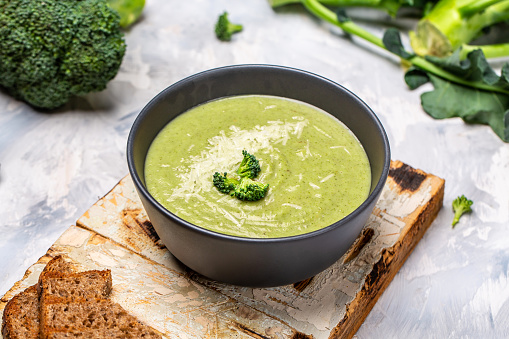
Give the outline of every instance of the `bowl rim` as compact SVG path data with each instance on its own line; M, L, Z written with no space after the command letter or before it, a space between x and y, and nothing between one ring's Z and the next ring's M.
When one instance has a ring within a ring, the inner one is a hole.
M201 71L181 79L165 88L156 95L145 105L137 116L130 130L127 141L127 158L128 168L137 191L141 195L157 208L158 212L175 221L195 232L224 240L235 241L245 243L275 243L300 241L304 239L320 236L344 225L359 214L378 197L384 186L389 173L391 155L389 141L385 130L379 119L372 109L360 98L353 92L336 82L315 73L297 68L270 64L237 64L217 67ZM279 71L294 72L307 76L317 78L333 86L338 87L352 97L369 112L374 123L382 138L383 144L383 149L385 153L383 167L379 180L367 198L356 209L346 216L332 224L311 232L289 236L270 238L264 238L244 237L226 234L210 230L191 223L173 213L167 209L154 198L142 182L134 164L133 153L135 135L140 125L152 106L156 105L161 98L168 92L177 88L182 84L207 75L228 70L234 71L248 68L253 68L274 69Z

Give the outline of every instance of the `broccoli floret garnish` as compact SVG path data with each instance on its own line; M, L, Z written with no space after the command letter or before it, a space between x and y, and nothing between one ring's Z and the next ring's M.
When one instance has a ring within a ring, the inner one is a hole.
M119 15L112 9L105 0L55 0L35 1L13 0L6 1L2 0L0 4L0 85L16 98L23 100L35 107L53 109L63 105L73 96L81 96L93 91L100 91L106 88L106 84L116 75L124 55L126 47L119 25Z
M231 23L228 17L228 13L225 12L219 16L215 28L215 33L218 39L222 41L230 41L233 34L237 33L243 30L243 25Z
M245 177L253 179L254 178L258 175L261 170L259 163L259 162L254 155L249 154L247 151L243 150L242 153L244 157L237 171L237 174L241 177Z
M221 192L227 194L234 190L239 183L239 181L234 178L228 178L227 176L227 172L222 173L216 172L213 176L213 183L216 188Z
M227 172L221 173L216 171L213 176L213 183L219 192L233 196L234 196L240 200L247 201L256 201L262 199L266 194L269 188L269 184L264 184L264 183L252 180L254 178L260 173L261 169L259 162L254 155L249 154L247 151L243 150L242 153L244 157L236 172L240 177L240 181L234 178L227 178Z
M458 197L453 201L452 206L453 210L455 214L452 223L453 228L458 222L461 216L465 213L471 212L472 211L471 207L473 203L474 202L468 199L463 195L460 197Z
M234 196L240 200L249 201L256 201L262 199L266 194L269 188L269 184L264 184L260 182L254 181L247 177L243 177L241 180L239 185L237 185L234 191Z

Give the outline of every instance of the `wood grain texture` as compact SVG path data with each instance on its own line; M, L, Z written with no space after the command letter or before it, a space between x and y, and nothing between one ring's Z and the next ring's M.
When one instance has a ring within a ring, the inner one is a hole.
M361 234L346 254L332 266L311 279L286 286L256 289L229 285L210 280L187 269L168 252L153 229L142 207L129 176L121 180L118 185L89 209L77 222L77 226L71 226L36 264L30 267L22 280L15 284L0 301L0 311L12 296L35 282L46 262L53 256L61 254L83 269L111 269L113 277L113 299L134 315L167 337L178 338L351 338L436 216L442 205L444 190L444 180L394 160L391 164L390 175L375 209Z

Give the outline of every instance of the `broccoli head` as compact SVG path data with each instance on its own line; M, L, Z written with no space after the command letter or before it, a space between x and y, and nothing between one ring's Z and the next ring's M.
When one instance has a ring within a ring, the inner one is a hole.
M258 175L261 170L261 168L259 162L254 155L249 154L247 151L243 150L242 153L244 157L237 171L237 174L241 177L245 177L253 179L254 178Z
M119 25L119 15L109 7L105 0L54 0L36 1L14 0L0 0L0 85L13 96L26 102L35 107L47 109L53 109L65 104L73 95L80 96L93 91L100 91L106 88L106 84L116 75L124 55L126 46Z
M215 33L218 39L222 41L230 41L233 34L242 31L243 26L239 24L235 24L231 23L228 17L228 13L225 12L219 16L215 28Z
M239 181L234 178L228 178L227 176L227 172L224 172L224 174L218 173L220 172L216 172L213 176L213 183L216 188L221 192L227 194L228 194L232 191L236 189L235 188L239 183Z
M472 211L471 207L473 203L474 202L468 199L463 195L460 197L458 197L453 201L452 206L454 212L454 216L452 224L453 228L458 223L461 216L465 213L471 212Z
M269 187L269 184L264 184L260 182L254 181L247 177L243 177L240 182L236 187L233 194L240 200L255 201L259 200L265 197Z

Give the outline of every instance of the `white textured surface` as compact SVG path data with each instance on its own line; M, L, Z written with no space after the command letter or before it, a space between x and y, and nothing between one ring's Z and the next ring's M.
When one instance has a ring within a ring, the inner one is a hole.
M467 125L458 119L436 121L427 116L420 107L419 91L408 91L397 60L364 44L354 44L335 30L315 20L297 6L274 12L264 0L225 1L213 0L180 1L148 0L143 19L126 34L128 49L120 72L105 91L75 100L64 109L52 114L40 113L0 92L0 295L6 292L67 228L101 196L105 194L126 174L125 147L129 129L139 111L158 92L172 83L196 72L219 66L243 63L267 63L296 67L322 75L343 85L358 95L377 113L388 133L392 149L392 158L446 179L444 206L438 217L376 305L357 334L357 338L509 338L509 144L504 144L487 126ZM245 30L228 43L221 43L213 36L213 26L217 15L227 9L233 21L244 23ZM453 216L449 204L461 193L474 200L474 213L463 218L454 230L449 226Z

